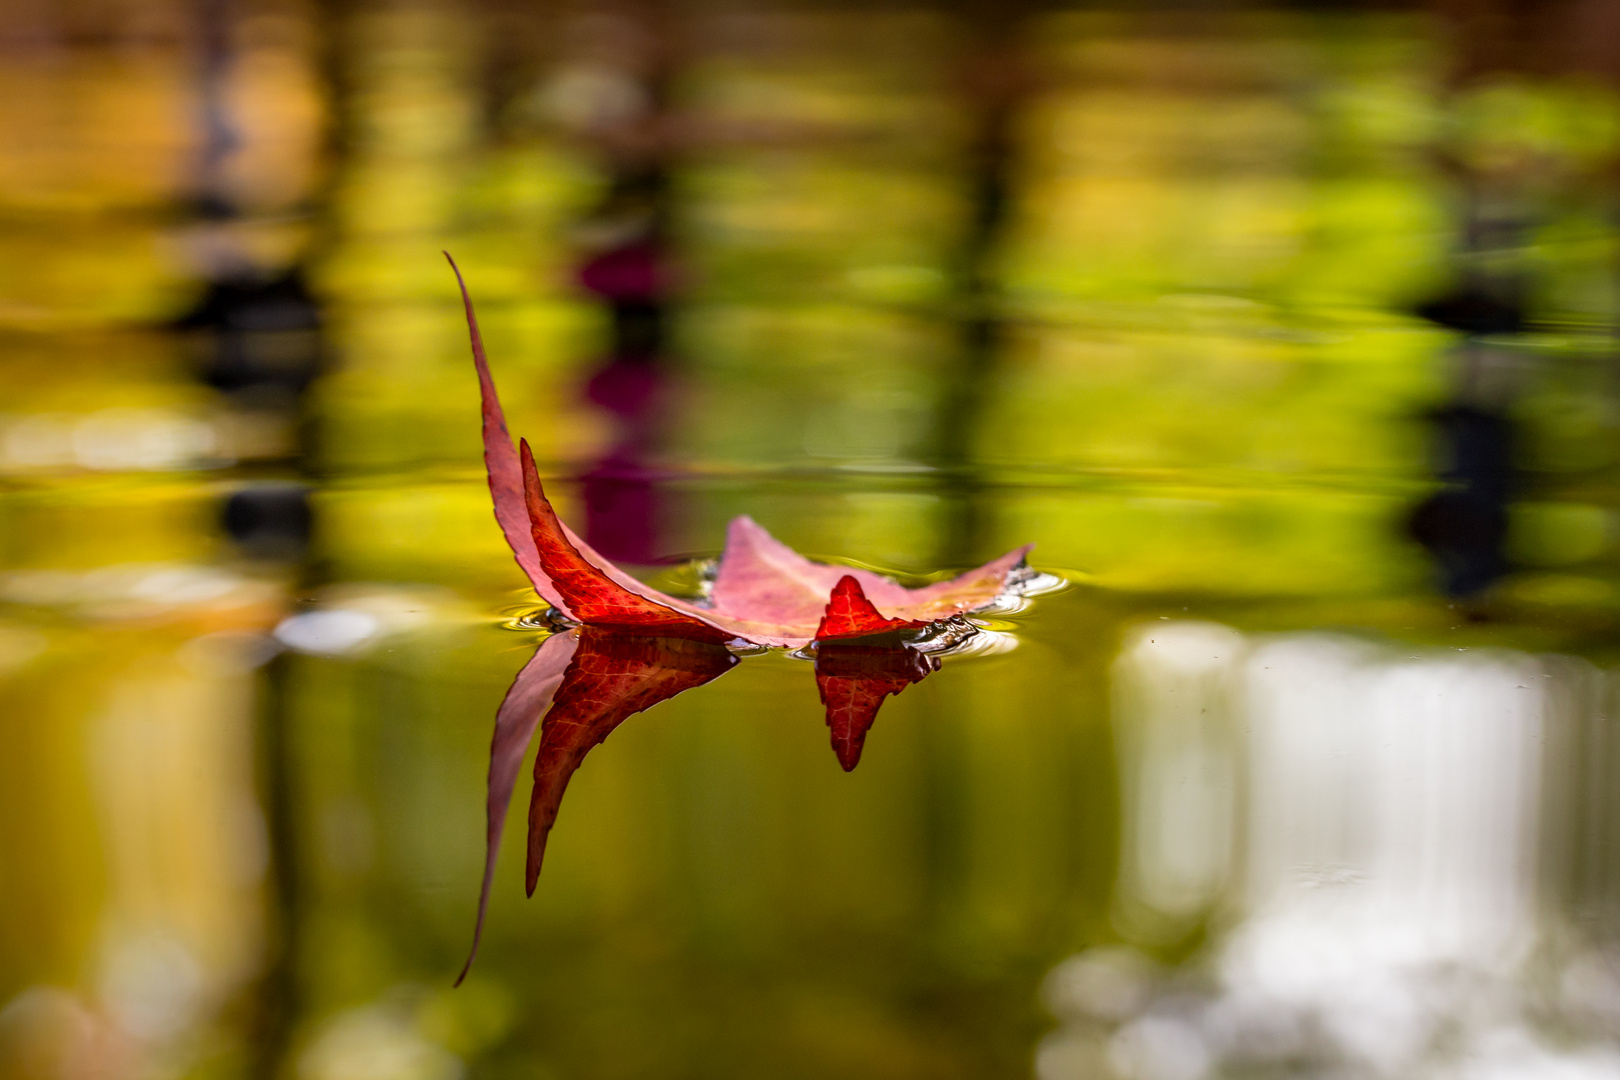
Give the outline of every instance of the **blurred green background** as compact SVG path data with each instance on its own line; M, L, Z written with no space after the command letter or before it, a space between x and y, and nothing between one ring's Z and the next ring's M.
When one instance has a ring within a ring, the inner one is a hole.
M657 5L151 0L6 6L0 96L0 1069L7 1077L282 1077L443 1080L459 1077L999 1077L1029 1075L1051 1018L1038 992L1045 972L1076 951L1125 942L1162 962L1196 964L1242 906L1230 866L1184 905L1156 903L1132 861L1132 770L1144 752L1120 673L1143 626L1211 620L1250 640L1323 629L1413 659L1465 650L1567 661L1546 716L1600 718L1620 607L1620 412L1615 399L1620 101L1604 4L1249 8ZM502 859L480 964L465 987L449 989L469 939L482 854L483 779L494 707L539 638L513 621L537 607L490 517L465 327L442 249L455 254L473 290L513 431L530 439L564 519L591 521L590 477L630 484L637 571L681 584L743 512L801 551L916 576L966 568L1023 542L1070 587L994 622L1016 649L962 658L885 706L855 774L836 768L807 664L771 654L626 724L575 779L536 898L522 901L516 856ZM614 177L654 170L659 238L670 264L655 420L601 402L615 323L575 272L621 222ZM1433 410L1461 402L1511 428L1514 471L1500 571L1481 589L1454 590L1405 524L1420 501L1455 481L1437 461ZM248 330L248 347L309 360L310 373L234 382L218 375L223 325L198 316L223 283L294 275L315 321ZM1587 852L1542 867L1534 927L1607 927L1614 834L1545 812L1550 850ZM1512 299L1516 323L1471 332L1418 312L1461 289ZM300 646L285 619L349 612L349 636ZM1573 790L1577 749L1548 755L1547 791Z

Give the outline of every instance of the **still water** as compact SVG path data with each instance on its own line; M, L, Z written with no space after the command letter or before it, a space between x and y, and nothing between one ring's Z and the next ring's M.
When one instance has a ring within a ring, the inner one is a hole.
M1620 1077L1620 736L1614 731L1620 430L1614 373L1620 99L1601 82L1468 66L1468 40L1417 14L1335 12L1167 18L1048 10L979 23L938 11L531 11L416 4L134 6L23 20L0 77L0 937L0 1074L32 1078L284 1077L305 1080L675 1077ZM883 702L857 762L829 729L814 662L753 649L671 679L682 691L621 722L570 780L533 899L523 897L524 766L476 966L456 989L477 913L492 725L503 695L551 631L493 521L480 457L478 389L445 248L467 272L514 433L529 438L559 513L602 552L667 591L694 595L739 513L809 556L934 581L1028 542L1050 589L979 617L979 634Z

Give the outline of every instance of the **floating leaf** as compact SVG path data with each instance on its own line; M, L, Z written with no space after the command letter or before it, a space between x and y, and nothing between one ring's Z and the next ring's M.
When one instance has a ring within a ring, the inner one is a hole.
M543 599L575 621L714 639L738 639L757 645L799 648L814 639L832 590L843 577L853 577L883 618L934 621L982 608L1006 593L1012 576L1030 550L1029 544L953 579L913 589L872 571L815 563L780 543L747 516L732 521L708 605L665 595L622 571L580 539L551 509L531 459L526 464L513 447L488 364L470 296L457 269L482 399L484 455L496 517L515 557ZM574 600L588 598L588 614L574 610ZM693 621L716 633L693 629Z
M816 563L787 547L746 515L732 520L711 595L716 611L769 617L789 626L816 628L833 587L845 576L854 577L869 600L887 617L934 621L985 607L1007 592L1010 574L1021 565L1033 545L1026 545L952 579L911 590L881 574L868 570Z

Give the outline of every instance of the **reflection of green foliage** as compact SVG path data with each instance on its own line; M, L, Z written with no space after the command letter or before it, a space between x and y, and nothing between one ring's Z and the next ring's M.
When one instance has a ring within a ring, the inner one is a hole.
M1050 86L1024 121L1013 229L999 256L1003 309L1014 318L992 382L969 392L979 408L974 428L943 436L966 447L983 483L1014 485L996 504L996 533L1009 543L1052 529L1042 554L1131 588L1190 587L1243 593L1407 587L1417 568L1392 529L1427 474L1426 436L1415 417L1445 393L1444 338L1395 312L1444 285L1452 206L1425 155L1433 138L1473 138L1486 108L1496 130L1578 158L1600 143L1607 100L1589 93L1490 90L1467 100L1446 129L1425 45L1401 19L1264 19L1211 42L1157 38L1101 16L1055 20L1041 47L1080 78ZM765 148L736 145L691 154L679 177L682 240L693 294L678 335L685 365L662 459L723 474L773 469L915 469L938 446L937 412L959 362L958 331L930 313L944 300L965 192L950 165L960 136L921 67L861 67L825 44L812 34L794 60L716 57L685 74L681 99L719 125L779 122ZM536 298L559 284L568 257L554 237L590 190L581 159L548 147L470 153L455 139L420 145L416 168L444 190L392 226L366 215L327 273L335 291L357 305L338 324L347 364L322 393L329 461L370 470L476 460L463 343L431 246L451 235L468 262L516 429L558 465L588 461L608 427L576 404L595 334L587 308ZM471 475L454 534L359 512L412 501L405 487L342 497L346 571L456 578L491 546ZM938 498L921 479L900 483L879 526L805 528L792 509L772 523L821 550L919 568L931 566L927 529L941 519ZM1570 204L1539 230L1535 272L1559 310L1605 311L1610 244L1587 206ZM1557 377L1534 383L1522 409L1535 462L1600 464L1599 411ZM1217 505L1208 527L1227 539L1190 549L1153 506L1155 477L1200 491ZM719 490L671 512L680 550L714 550L726 513L750 509ZM384 170L353 169L355 198L396 187L397 153L375 149ZM1138 477L1140 497L1079 495L1097 471ZM1239 492L1287 478L1273 510L1254 516L1273 496ZM1071 523L1046 517L1067 497Z
M727 465L864 460L890 462L916 454L925 435L937 380L953 346L947 328L899 313L844 304L756 305L713 305L704 305L685 320L683 342L693 387L689 413L679 427L682 452L698 460Z
M1538 156L1556 160L1565 168L1582 169L1600 165L1620 147L1620 99L1597 84L1574 80L1536 84L1522 79L1498 78L1468 89L1452 105L1449 134L1468 154L1487 167L1521 156Z
M929 275L947 255L964 207L939 171L895 166L888 161L799 152L761 161L756 157L724 158L696 171L688 185L690 235L697 245L698 296L747 301L801 302L808 296L857 299L880 298L889 280L903 283L888 290L909 299L929 299L940 278Z
M1207 330L1039 328L1025 337L994 400L979 452L990 461L1041 468L1178 469L1381 481L1414 478L1422 467L1417 430L1402 422L1437 392L1426 362L1438 335L1399 325L1329 325L1324 332L1292 329L1263 310L1197 307L1160 304L1161 324L1205 322Z

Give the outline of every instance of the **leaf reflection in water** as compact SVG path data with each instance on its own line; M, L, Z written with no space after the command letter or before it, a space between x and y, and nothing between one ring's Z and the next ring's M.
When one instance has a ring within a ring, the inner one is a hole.
M724 646L693 638L644 636L584 625L547 637L512 683L497 713L488 775L486 853L472 947L456 984L464 980L478 952L506 817L521 765L537 728L540 732L529 811L525 888L533 896L548 840L568 783L589 752L631 716L719 677L740 661ZM815 676L836 756L846 772L854 769L882 701L940 669L939 657L916 646L907 630L821 641L815 651Z
M549 708L571 665L579 644L577 631L572 630L546 638L512 683L497 713L487 783L486 861L482 881L473 940L468 958L456 981L457 987L464 980L478 951L505 820L521 764L540 719Z
M497 714L488 775L486 857L472 947L456 984L464 980L478 951L505 820L521 764L538 725L540 733L528 819L526 892L533 895L548 838L569 781L588 753L628 717L710 681L732 668L739 660L722 646L692 639L631 635L585 626L546 638L509 688Z
M588 752L606 738L626 718L718 677L736 664L739 660L722 646L688 638L640 637L581 627L579 645L541 730L541 741L535 764L535 783L530 803L526 889L531 896L538 879L546 843L566 786Z
M884 699L921 680L939 669L938 659L906 644L895 633L864 638L824 641L818 646L815 662L816 682L831 734L832 748L845 771L853 771L860 758L865 738Z

